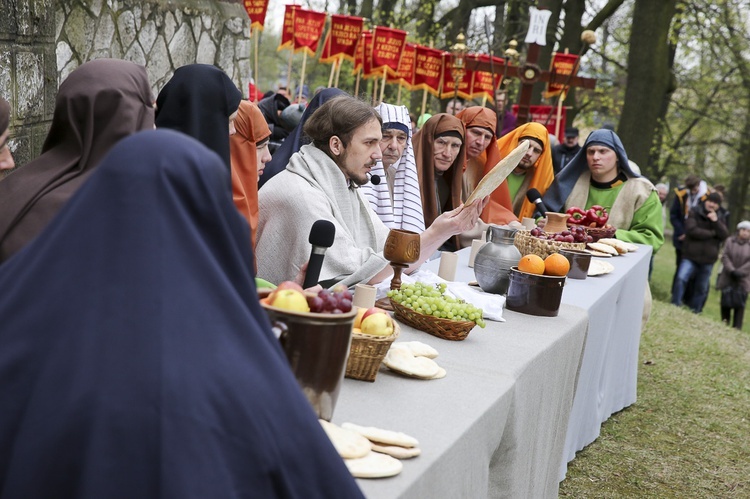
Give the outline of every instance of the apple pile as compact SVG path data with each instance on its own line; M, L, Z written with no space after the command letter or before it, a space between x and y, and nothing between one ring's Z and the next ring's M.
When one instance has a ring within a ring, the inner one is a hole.
M581 226L572 226L568 229L561 232L553 233L547 233L542 229L538 227L535 228L530 231L530 235L545 240L551 240L560 242L579 243L593 242L593 237L587 233L585 227Z
M379 336L389 336L393 334L394 330L393 321L388 312L383 309L375 307L368 308L370 309L360 308L354 322L354 332L359 332L370 335Z
M305 293L300 285L292 281L284 281L268 296L267 304L275 307L298 312L306 312L336 314L346 313L352 311L352 294L345 285L336 285L332 290L322 289L317 294Z

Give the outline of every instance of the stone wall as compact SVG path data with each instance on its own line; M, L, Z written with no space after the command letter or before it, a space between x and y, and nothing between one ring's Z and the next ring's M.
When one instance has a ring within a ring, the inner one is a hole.
M177 67L196 62L216 65L225 71L246 96L251 71L249 21L240 0L230 1L186 0L141 2L132 0L66 0L53 2L49 0L0 0L3 12L14 12L12 17L0 16L0 94L10 100L14 108L11 148L19 166L38 155L51 120L56 90L62 80L79 65L89 60L108 57L129 60L146 66L154 95L169 79Z

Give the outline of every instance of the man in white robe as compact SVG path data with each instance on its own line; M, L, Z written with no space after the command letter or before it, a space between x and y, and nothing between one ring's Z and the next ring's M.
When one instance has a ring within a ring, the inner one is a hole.
M292 156L286 169L269 181L259 193L260 212L256 253L258 268L258 276L275 283L300 278L302 268L310 256L309 231L315 221L322 219L332 221L336 230L334 243L326 252L319 280L327 283L340 282L348 286L361 282L377 283L390 276L392 272L382 253L385 240L389 230L371 209L358 187L369 181L368 174L382 157L380 146L382 121L377 112L365 103L349 96L341 96L326 102L306 122L303 133L313 140ZM419 261L406 271L413 271L447 239L473 226L487 200L466 207L462 206L439 217L430 228L421 233L421 249Z

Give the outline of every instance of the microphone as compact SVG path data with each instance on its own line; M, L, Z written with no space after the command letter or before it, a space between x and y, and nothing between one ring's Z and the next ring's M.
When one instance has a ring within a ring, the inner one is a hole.
M312 246L311 252L303 285L303 290L313 286L318 283L325 252L333 244L335 236L335 227L333 223L327 220L317 220L312 226L309 236L309 242Z
M374 185L379 185L381 181L381 179L379 175L373 174L368 173L365 175L368 175L371 183Z
M526 196L528 201L536 205L536 208L542 217L546 217L547 210L541 198L540 192L536 188L532 188L527 191Z

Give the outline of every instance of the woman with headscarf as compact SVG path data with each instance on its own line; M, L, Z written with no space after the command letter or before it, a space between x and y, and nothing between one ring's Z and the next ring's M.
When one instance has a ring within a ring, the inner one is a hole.
M582 148L557 176L542 199L548 211L564 212L571 207L590 208L597 205L605 208L609 214L608 223L616 228L616 238L633 243L650 244L656 252L664 242L661 213L661 205L655 188L650 181L632 171L623 145L616 133L606 128L591 132Z
M300 150L301 146L305 144L302 130L305 123L314 112L326 102L337 96L349 94L337 88L327 88L316 94L305 109L299 122L292 132L284 140L280 147L272 154L272 158L265 168L264 174L259 180L259 190L267 182L277 174L286 169L292 155Z
M120 142L49 227L15 258L0 267L0 325L0 482L4 496L76 498L218 497L363 497L351 475L327 438L289 368L288 362L259 303L246 253L251 252L248 227L237 212L225 187L230 177L222 160L195 140L167 129L136 134Z
M501 157L507 157L523 140L528 140L532 143L516 169L508 176L507 182L512 200L514 214L520 219L533 216L537 208L526 198L526 192L532 188L536 189L543 195L554 179L554 174L551 151L549 140L549 133L544 125L534 122L530 122L516 128L509 133L500 138L497 142Z
M203 64L190 64L176 69L173 76L159 93L156 103L156 126L180 131L198 140L221 157L228 169L230 168L229 136L234 129L232 124L243 96L228 76L221 70L215 66Z
M0 172L13 169L15 167L15 163L9 148L8 143L10 131L9 129L10 117L10 104L4 98L0 97Z
M463 166L465 162L465 127L459 118L445 113L438 113L427 120L414 137L414 149L420 185L425 226L429 227L440 214L458 208L461 204ZM456 250L462 246L459 241L460 236L456 236L445 243L443 249Z
M52 124L39 157L6 177L0 184L0 198L2 202L0 213L0 262L5 261L40 233L61 208L87 179L113 145L123 138L139 130L152 129L154 124L153 99L145 68L128 61L108 59L99 59L85 63L71 73L61 85L57 95Z
M254 246L258 220L258 178L262 173L265 165L271 158L268 147L271 132L256 104L244 100L240 103L237 117L234 122L235 134L230 136L230 143L232 186L234 203L240 213L249 223L251 230L251 238Z
M477 106L473 106L463 110L456 115L464 124L466 128L466 154L467 158L464 174L462 199L466 199L476 187L483 177L493 169L501 159L495 136L497 121L496 114L488 108ZM482 212L481 220L489 224L495 224L502 225L514 222L518 224L518 218L514 215L507 181L505 181L491 193L489 202Z

